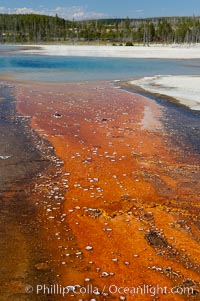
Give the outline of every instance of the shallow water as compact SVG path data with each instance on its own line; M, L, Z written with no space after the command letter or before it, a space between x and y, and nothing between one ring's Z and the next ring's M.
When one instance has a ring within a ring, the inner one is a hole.
M35 175L46 168L49 164L48 160L44 160L37 149L38 138L28 126L26 118L21 118L17 113L15 109L15 102L12 88L2 84L0 87L0 96L2 100L0 103L0 196L0 300L5 301L9 300L16 301L44 301L51 300L46 296L39 296L27 295L25 289L27 284L33 284L38 281L46 283L52 280L54 274L47 271L38 271L35 267L36 264L48 260L50 255L46 248L46 242L44 242L41 232L41 223L38 217L38 212L32 200L30 189L31 182Z
M163 118L163 122L167 130L171 135L174 145L179 146L185 153L185 155L190 155L190 151L198 155L200 154L200 125L199 121L200 113L199 111L193 111L184 106L180 106L180 104L172 102L165 98L165 97L153 95L153 94L136 90L129 88L124 87L122 88L132 93L133 92L138 94L149 98L154 100L164 108L165 114L165 118Z
M140 77L160 74L161 75L174 74L172 75L184 74L199 75L200 60L180 60L156 59L106 58L84 57L66 57L22 54L19 50L23 49L15 46L0 46L0 75L14 76L15 78L32 80L53 81L72 81L112 79L126 79L134 77Z

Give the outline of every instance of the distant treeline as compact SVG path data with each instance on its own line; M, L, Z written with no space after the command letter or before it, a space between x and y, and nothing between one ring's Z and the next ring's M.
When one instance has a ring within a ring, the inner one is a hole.
M70 21L57 17L47 16L32 14L0 14L0 43L33 43L66 41L71 43L82 42L94 42L111 43L115 45L122 45L120 44L132 45L135 43L143 43L148 45L150 43L200 43L200 17L166 17L158 18L136 19L110 19L79 21Z

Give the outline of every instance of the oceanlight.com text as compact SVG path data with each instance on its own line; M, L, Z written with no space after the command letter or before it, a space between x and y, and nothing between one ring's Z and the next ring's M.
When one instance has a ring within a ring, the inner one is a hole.
M25 289L26 293L30 294L33 293L39 295L57 295L66 296L71 294L78 295L121 295L128 296L147 295L151 296L162 295L183 295L188 296L194 294L194 290L192 287L188 287L178 286L170 288L166 286L162 286L158 285L154 286L150 285L133 286L127 287L129 286L118 286L114 284L108 286L106 285L101 289L89 283L87 286L74 285L70 285L64 286L57 284L49 285L43 284L39 284L34 287L28 284Z

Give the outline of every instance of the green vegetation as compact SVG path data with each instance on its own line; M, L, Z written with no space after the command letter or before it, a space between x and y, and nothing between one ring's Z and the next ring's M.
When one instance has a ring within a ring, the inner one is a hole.
M31 14L24 15L18 15L0 14L0 43L34 43L57 42L79 43L83 42L106 43L110 43L114 45L124 45L131 46L137 43L142 43L147 45L150 43L200 43L200 17L179 17L159 18L137 19L110 19L79 21L68 21L55 16L55 17Z

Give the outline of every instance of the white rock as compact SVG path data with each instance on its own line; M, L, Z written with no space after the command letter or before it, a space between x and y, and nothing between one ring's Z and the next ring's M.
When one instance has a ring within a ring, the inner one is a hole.
M85 249L89 251L94 249L93 248L93 247L88 245L88 246L85 247Z
M102 274L102 277L108 277L110 274L106 272L102 272L101 276Z

